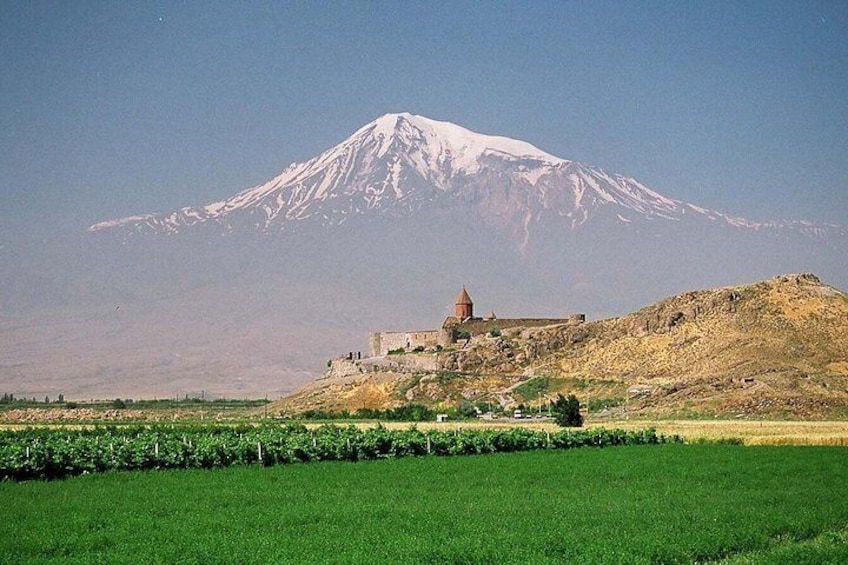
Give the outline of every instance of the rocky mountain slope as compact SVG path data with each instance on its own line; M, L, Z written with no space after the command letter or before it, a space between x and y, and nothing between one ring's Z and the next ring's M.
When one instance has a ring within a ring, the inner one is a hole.
M289 412L312 408L331 409L392 406L412 401L433 405L453 404L463 400L513 407L521 403L532 405L559 392L576 394L597 412L619 416L625 412L646 415L753 417L843 417L848 414L848 296L811 275L786 275L750 285L682 293L625 316L578 325L504 330L500 336L476 336L466 345L452 350L350 362L337 360L326 374L273 408Z
M834 232L845 235L845 228L801 222L754 222L665 197L632 178L556 157L522 141L476 133L451 123L405 113L387 114L366 125L340 144L305 162L292 164L270 181L243 191L228 199L163 214L145 214L101 222L88 228L92 232L114 232L126 238L143 234L178 234L205 228L226 233L252 231L265 233L288 232L308 225L337 226L357 217L381 215L410 216L424 209L464 208L493 228L509 233L520 245L526 245L537 223L549 221L573 230L599 214L621 224L647 220L679 222L684 220L717 224L736 229L799 232L812 237L822 237Z

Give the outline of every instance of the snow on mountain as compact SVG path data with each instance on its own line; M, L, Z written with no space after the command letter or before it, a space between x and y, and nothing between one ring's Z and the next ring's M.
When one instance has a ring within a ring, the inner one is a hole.
M125 236L144 234L176 234L194 226L207 225L229 232L240 231L278 232L291 230L305 221L337 226L351 217L374 213L402 215L442 203L447 206L465 205L491 225L520 237L525 244L532 226L542 218L557 218L574 230L602 210L609 210L619 223L630 223L638 219L663 219L671 221L692 218L748 230L788 227L814 237L834 227L799 223L757 223L665 197L634 179L553 156L524 141L475 133L457 125L407 113L384 115L356 131L352 136L307 162L290 164L281 174L265 183L243 191L227 199L202 206L187 207L167 214L145 214L97 223L88 229L92 232L119 231Z
M848 287L847 228L799 222L754 222L669 198L631 178L554 156L525 142L474 133L459 126L408 114L387 114L366 125L338 145L305 162L291 164L275 178L220 201L163 214L145 214L102 222L89 228L100 236L72 238L52 245L0 251L0 339L12 345L0 348L0 366L10 389L38 397L62 391L74 398L151 396L168 391L178 397L203 390L233 397L259 397L291 390L322 370L329 355L366 348L368 330L434 327L453 311L451 300L460 286L468 283L483 312L493 310L507 317L557 317L581 311L593 318L615 316L688 288L706 288L762 279L786 272L815 272L837 286Z

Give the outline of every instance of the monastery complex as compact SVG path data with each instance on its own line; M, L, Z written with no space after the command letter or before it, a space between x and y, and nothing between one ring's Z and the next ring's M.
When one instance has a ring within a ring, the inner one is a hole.
M497 318L494 312L485 317L474 317L473 302L464 287L456 299L454 315L446 318L440 329L413 331L387 332L375 332L370 334L369 352L371 357L382 357L393 351L401 350L405 351L439 349L467 340L474 336L514 327L534 327L563 324L579 324L585 321L585 314L573 314L565 318L519 318L505 319Z

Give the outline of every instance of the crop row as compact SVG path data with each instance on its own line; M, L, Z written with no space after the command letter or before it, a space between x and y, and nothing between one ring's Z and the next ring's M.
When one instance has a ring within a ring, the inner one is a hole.
M270 465L315 461L355 461L381 458L428 455L447 456L550 449L566 449L588 446L604 447L618 445L657 444L680 440L659 435L653 429L634 431L596 429L588 430L565 430L554 433L517 428L505 430L486 430L424 431L413 428L406 430L391 430L381 427L362 429L355 427L325 426L312 430L297 424L223 427L102 427L82 430L34 429L0 432L0 480L53 479L81 474L119 470L134 470L224 467L234 465Z

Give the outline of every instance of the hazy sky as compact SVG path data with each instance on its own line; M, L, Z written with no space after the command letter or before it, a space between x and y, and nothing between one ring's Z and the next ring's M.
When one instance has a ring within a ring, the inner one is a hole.
M848 2L774 2L760 2L318 2L285 4L278 2L1 2L0 16L0 238L15 230L78 228L108 218L209 202L270 178L293 161L308 159L385 112L407 111L454 122L473 130L523 139L551 153L635 177L668 196L756 219L798 218L848 224Z

